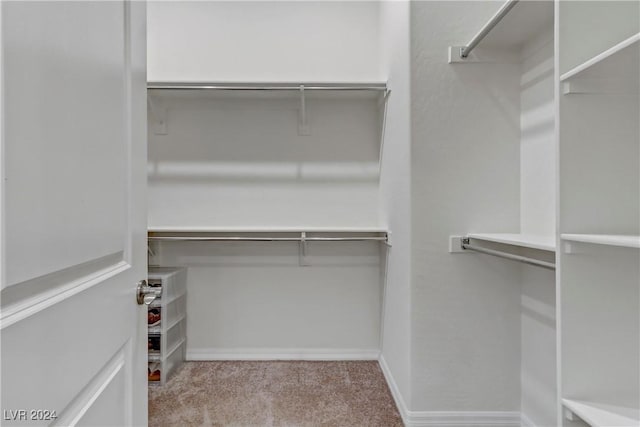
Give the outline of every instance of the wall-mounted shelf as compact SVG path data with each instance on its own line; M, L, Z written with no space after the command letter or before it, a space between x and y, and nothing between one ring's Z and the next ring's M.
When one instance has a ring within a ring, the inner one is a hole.
M213 229L183 231L168 231L148 230L149 253L154 257L155 251L151 249L151 242L218 242L222 243L261 242L295 242L299 244L299 266L309 266L307 256L309 243L354 242L378 242L390 247L391 243L389 238L390 234L386 231L378 229L342 229L338 231L334 229L322 229L314 228L308 229L283 229L248 229L231 231L230 229L211 231Z
M640 235L615 235L593 234L561 234L562 241L587 243L603 245L615 246L633 248L640 248Z
M597 92L604 93L637 94L638 80L638 64L640 60L640 32L593 57L563 74L560 79L563 83L563 94L582 93L593 93Z
M555 236L542 236L523 234L499 233L469 233L467 237L478 240L499 243L521 247L550 251L555 251L556 247Z
M563 406L569 411L569 415L574 414L591 426L594 427L609 427L613 426L620 427L632 426L637 427L640 423L640 410L632 408L619 407L607 404L583 401L567 399L562 399Z
M600 77L608 71L612 70L619 71L623 71L628 67L620 66L624 63L634 63L634 59L638 57L638 50L640 47L640 33L634 35L603 52L586 61L560 76L560 81L566 81L573 78L582 77Z
M226 90L253 91L297 91L302 89L315 91L319 90L328 91L359 91L363 90L376 91L387 91L387 86L386 82L147 82L147 88L151 90Z
M209 241L214 242L265 241L300 242L304 244L308 242L355 241L376 241L388 244L388 232L380 229L350 228L311 228L307 229L294 227L278 229L271 228L239 229L214 229L210 228L198 229L189 228L149 229L148 234L148 241Z
M552 1L529 1L507 0L468 43L462 46L450 46L449 63L494 62L519 62L519 58L515 57L512 53L521 49L523 45L534 38L547 28L551 29L553 25L554 7ZM492 52L472 53L473 49L477 46L487 49Z
M464 236L450 236L449 247L449 253L470 253L475 252L494 256L549 269L555 269L555 264L553 261L553 255L555 251L554 239L535 236L530 236L518 234L484 233L474 233ZM522 253L521 249L533 249L545 252L539 252L536 257L528 256ZM510 247L505 250L494 244L505 245Z
M316 233L377 233L387 233L386 229L379 227L322 227L312 226L308 227L304 226L276 227L220 227L198 226L152 226L148 228L148 233L297 233L301 232Z

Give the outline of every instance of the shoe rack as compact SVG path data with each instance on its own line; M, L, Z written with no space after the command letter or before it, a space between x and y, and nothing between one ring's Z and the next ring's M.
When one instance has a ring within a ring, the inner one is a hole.
M186 268L153 267L149 269L148 282L150 286L161 287L162 291L161 296L152 302L148 307L148 378L149 384L164 385L170 377L185 360L186 346Z

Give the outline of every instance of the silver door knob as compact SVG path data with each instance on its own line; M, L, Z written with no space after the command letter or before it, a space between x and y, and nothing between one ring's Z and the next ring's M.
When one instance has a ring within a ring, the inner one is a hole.
M160 287L156 287L148 286L146 280L141 280L137 285L136 300L139 305L145 304L148 305L152 303L156 298L161 296L162 290Z

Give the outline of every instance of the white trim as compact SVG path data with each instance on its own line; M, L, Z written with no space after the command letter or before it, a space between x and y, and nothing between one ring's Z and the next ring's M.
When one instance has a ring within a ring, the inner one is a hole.
M58 426L76 426L81 420L84 415L91 409L93 405L112 382L118 374L122 372L126 365L125 358L126 347L131 344L128 340L124 347L119 350L115 355L99 372L72 402L60 413L59 418L52 424Z
M537 427L535 423L524 413L521 413L521 426L524 427Z
M379 364L389 386L390 390L405 426L410 427L473 427L477 426L492 427L520 427L522 418L520 412L513 411L410 411L407 406L401 393L385 360L382 354L379 359ZM530 427L535 427L532 423Z
M520 412L500 411L409 411L409 419L406 423L407 427L427 427L431 426L446 427L474 427L478 426L495 427L521 427L521 417Z
M405 425L410 426L410 412L407 407L407 406L397 384L394 379L389 367L382 353L379 358L379 364L388 385L393 398L395 402L397 408Z
M131 265L124 261L120 261L115 264L91 273L78 279L69 282L60 288L56 288L44 294L39 294L21 301L11 306L2 309L2 313L0 313L0 330L12 325L75 295L83 291L101 283L131 268Z
M298 348L229 348L225 349L213 348L188 348L186 354L186 360L191 361L241 360L302 360L325 361L358 360L378 360L380 352L376 349L334 349L312 348L308 349Z

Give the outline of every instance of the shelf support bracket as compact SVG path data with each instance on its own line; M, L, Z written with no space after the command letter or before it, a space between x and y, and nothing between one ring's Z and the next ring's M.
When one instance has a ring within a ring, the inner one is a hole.
M307 118L306 104L305 87L304 85L300 85L300 106L299 115L298 130L298 134L304 136L310 135L310 130Z
M301 236L299 246L299 265L302 266L308 266L310 265L307 260L307 247L306 232L301 232Z
M564 408L564 415L566 419L570 421L575 421L574 414L570 409L566 408Z
M147 98L148 108L150 113L152 126L152 130L153 134L158 135L167 135L167 119L168 111L166 107L159 105L149 96Z
M378 162L378 178L382 177L382 162L384 151L384 146L386 130L388 98L391 92L388 88L381 97L379 104L382 108L381 116L380 135L379 134L380 142Z

